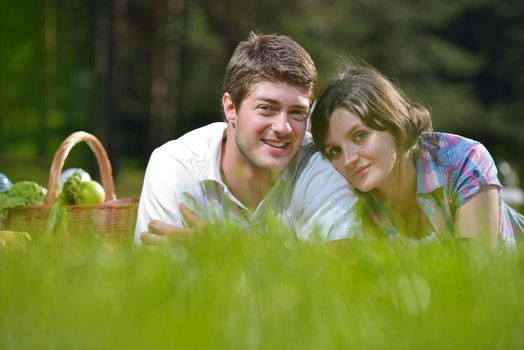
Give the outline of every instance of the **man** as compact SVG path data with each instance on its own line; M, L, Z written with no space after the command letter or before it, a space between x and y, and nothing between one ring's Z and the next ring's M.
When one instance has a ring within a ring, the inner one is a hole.
M225 73L222 103L226 123L214 123L190 132L176 140L168 142L153 152L146 171L139 207L135 238L136 243L157 244L169 238L185 238L189 227L202 222L220 222L229 221L247 226L264 225L269 217L278 219L300 238L307 239L317 232L329 241L350 237L356 224L354 205L356 200L344 180L315 149L306 131L308 111L313 100L317 76L315 65L307 52L290 37L279 35L252 35L238 45L230 60Z

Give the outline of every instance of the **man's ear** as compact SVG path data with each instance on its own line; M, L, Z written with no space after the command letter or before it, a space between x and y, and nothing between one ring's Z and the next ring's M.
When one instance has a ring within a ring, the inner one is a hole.
M225 92L222 98L222 104L225 117L228 122L232 124L232 126L235 126L236 122L237 115L236 111L235 106L229 93Z

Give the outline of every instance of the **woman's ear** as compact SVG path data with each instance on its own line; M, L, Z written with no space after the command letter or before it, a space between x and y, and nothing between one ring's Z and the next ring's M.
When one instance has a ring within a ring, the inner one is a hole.
M237 115L235 105L229 93L225 92L222 98L222 104L225 117L229 124L230 122L233 127L236 123L236 119Z

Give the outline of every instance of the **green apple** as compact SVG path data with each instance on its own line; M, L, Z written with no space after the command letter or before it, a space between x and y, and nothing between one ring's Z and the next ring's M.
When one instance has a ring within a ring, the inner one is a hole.
M77 204L99 204L105 202L105 192L102 186L97 182L93 180L89 180L80 184L80 191L77 198Z

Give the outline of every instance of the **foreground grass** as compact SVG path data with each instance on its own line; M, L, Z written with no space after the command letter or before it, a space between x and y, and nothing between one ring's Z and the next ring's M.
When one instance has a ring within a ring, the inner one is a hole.
M448 348L503 349L524 348L524 252L520 247L513 253L500 254L491 252L480 245L451 242L437 245L418 247L391 244L387 242L354 242L341 250L325 244L298 242L284 235L263 235L222 227L203 234L191 242L174 244L152 251L132 251L131 242L109 243L98 239L34 241L25 248L0 250L0 349L7 349L147 349L165 348L250 349L302 349L387 348L440 349Z

